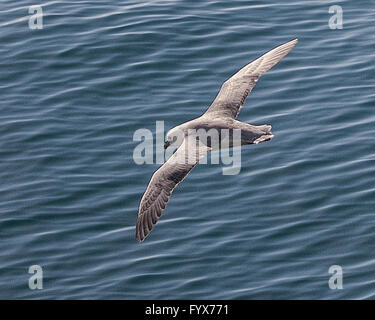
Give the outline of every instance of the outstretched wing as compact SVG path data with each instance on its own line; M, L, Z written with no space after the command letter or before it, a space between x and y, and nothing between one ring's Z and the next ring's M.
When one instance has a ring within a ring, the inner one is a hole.
M203 144L193 136L187 136L181 145L173 155L154 173L144 194L141 200L136 225L136 238L138 242L142 242L151 231L163 212L175 187L181 182L196 165L211 149Z
M212 116L236 118L248 95L252 90L261 75L269 70L280 61L283 57L287 55L296 44L298 40L298 38L277 47L245 66L230 78L224 82L218 94L215 99L205 113Z

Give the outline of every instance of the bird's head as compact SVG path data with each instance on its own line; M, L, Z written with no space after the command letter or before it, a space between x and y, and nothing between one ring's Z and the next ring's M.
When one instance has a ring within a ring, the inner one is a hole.
M182 143L184 139L184 131L178 126L177 126L168 131L166 135L166 140L164 144L164 150L166 150L169 146L173 146L178 148Z

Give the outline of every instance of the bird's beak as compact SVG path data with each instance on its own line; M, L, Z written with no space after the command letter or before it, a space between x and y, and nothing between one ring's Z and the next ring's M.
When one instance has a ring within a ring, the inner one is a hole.
M164 148L165 151L170 145L170 142L168 141L166 141L163 148Z

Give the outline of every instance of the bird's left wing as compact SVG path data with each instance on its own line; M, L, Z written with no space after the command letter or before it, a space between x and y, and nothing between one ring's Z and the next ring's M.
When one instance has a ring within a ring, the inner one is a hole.
M207 109L206 114L210 114L211 116L222 117L228 117L234 119L236 118L248 95L252 90L260 77L274 66L284 57L289 53L299 40L295 39L277 47L258 58L242 68L235 74L223 83L219 92L209 108Z
M138 242L142 242L151 231L163 212L172 193L175 188L188 174L196 165L211 149L202 143L193 136L186 136L182 144L172 156L154 173L142 198L140 203L138 216L136 224L136 238Z

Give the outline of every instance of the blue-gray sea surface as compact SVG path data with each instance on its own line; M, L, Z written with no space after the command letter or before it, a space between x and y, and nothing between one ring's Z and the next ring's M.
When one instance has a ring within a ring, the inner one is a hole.
M0 298L10 299L367 299L375 298L375 6L373 1L200 1L41 1L43 12L43 29L31 29L29 7L36 2L2 0L0 11L0 182ZM273 126L274 140L242 148L242 171L237 175L222 175L222 165L198 165L175 191L161 219L144 243L137 244L134 233L139 201L157 164L136 165L132 154L139 141L133 141L133 133L142 127L155 132L155 121L164 120L167 129L200 115L209 106L223 81L244 65L268 50L297 36L300 42L278 65L261 78L239 115L239 120L257 125L269 123ZM39 264L43 270L43 289L29 290L29 268ZM331 290L328 284L331 265L340 265L343 271L343 289ZM343 29L331 29L329 7L338 4L343 10Z

